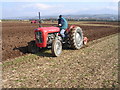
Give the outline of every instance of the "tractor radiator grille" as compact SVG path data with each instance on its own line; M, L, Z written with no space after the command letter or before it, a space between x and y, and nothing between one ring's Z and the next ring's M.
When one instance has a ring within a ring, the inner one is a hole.
M38 43L42 43L42 32L36 32L36 40Z

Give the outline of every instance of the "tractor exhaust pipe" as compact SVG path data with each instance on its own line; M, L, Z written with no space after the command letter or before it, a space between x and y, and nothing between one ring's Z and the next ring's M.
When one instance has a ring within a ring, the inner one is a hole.
M39 13L39 27L42 27L41 23L41 19L40 12Z

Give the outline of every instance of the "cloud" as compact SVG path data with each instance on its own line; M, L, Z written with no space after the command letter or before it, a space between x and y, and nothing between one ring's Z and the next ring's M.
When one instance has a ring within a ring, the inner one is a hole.
M20 7L23 9L30 8L34 9L32 8L36 9L43 10L51 10L49 9L53 10L51 9L62 7L62 5L54 5L56 4L53 5L40 3L36 3L32 4L31 3L29 4L25 4Z
M50 4L46 3L25 3L27 4L23 3L25 4L19 6L18 8L16 7L20 12L20 10L23 11L27 11L28 13L28 11L33 13L34 11L34 13L37 12L43 12L40 14L45 15L49 15L47 14L51 15L55 15L58 14L62 12L66 12L64 11L66 7L64 6L66 5L51 3L53 4L49 3ZM70 10L66 10L67 12ZM20 7L22 8L19 8Z
M53 6L45 4L37 3L39 4L36 4L33 6L39 9L46 10L53 8Z
M106 9L115 10L113 11L118 11L118 6L107 6Z

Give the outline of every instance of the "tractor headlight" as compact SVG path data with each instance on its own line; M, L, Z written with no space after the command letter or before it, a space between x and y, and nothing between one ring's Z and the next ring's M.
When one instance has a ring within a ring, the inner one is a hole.
M36 33L36 38L39 39L41 37L37 34Z

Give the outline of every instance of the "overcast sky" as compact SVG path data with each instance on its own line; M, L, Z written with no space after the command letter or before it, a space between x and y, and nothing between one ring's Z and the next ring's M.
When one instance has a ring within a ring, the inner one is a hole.
M84 2L79 0L50 0L52 1L46 0L4 0L3 2L2 0L2 5L0 5L0 8L2 8L2 16L3 18L8 17L14 17L31 16L37 16L38 12L41 12L41 15L44 16L48 16L53 15L55 16L60 14L65 15L73 15L90 14L118 14L118 1L120 0L106 0L104 3L104 0L84 0Z

